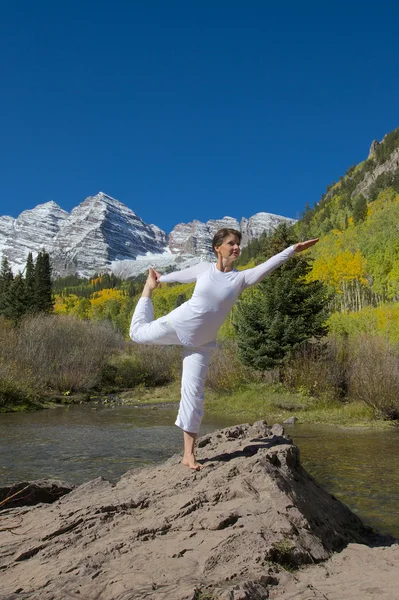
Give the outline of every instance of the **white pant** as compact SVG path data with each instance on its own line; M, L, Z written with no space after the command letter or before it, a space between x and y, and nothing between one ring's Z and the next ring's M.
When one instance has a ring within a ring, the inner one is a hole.
M178 415L175 424L186 432L198 433L204 412L203 406L204 402L204 387L209 365L212 349L208 347L184 347L183 354L183 364L181 390L181 398ZM133 315L130 328L130 336L133 341L143 344L160 345L182 345L168 316L154 320L153 304L150 298L140 298Z

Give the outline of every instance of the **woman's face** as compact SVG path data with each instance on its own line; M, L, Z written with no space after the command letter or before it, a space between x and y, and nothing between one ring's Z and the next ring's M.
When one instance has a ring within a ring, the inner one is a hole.
M221 245L215 247L217 254L222 256L222 258L226 259L235 260L239 257L240 253L240 242L237 236L233 234L229 234L223 241Z

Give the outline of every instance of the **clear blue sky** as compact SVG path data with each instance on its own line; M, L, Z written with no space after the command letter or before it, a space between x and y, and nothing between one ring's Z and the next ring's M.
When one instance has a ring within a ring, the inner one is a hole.
M399 48L398 41L399 5L391 0L369 3L354 1L314 2L251 0L154 1L116 0L23 1L3 0L0 4L0 116L0 215L17 216L21 211L52 199L67 211L101 190L125 203L148 223L154 223L169 232L176 223L230 216L238 218L263 211L295 217L302 213L306 202L317 203L326 186L343 175L349 166L366 158L371 142L399 126Z

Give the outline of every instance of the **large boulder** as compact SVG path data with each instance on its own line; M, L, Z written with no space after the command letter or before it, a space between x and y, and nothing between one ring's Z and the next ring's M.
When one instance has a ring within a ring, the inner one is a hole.
M162 465L128 471L115 485L100 478L78 487L52 504L6 511L0 525L0 570L2 583L0 599L25 597L34 600L55 600L72 597L101 600L155 599L164 600L198 600L202 598L232 600L260 600L270 597L274 590L292 583L292 572L304 565L314 565L326 560L334 553L353 543L363 546L393 544L393 538L384 538L365 525L344 505L324 490L301 466L299 451L280 427L270 428L262 421L251 426L246 424L218 431L199 439L198 459L204 464L203 470L194 473L181 465L181 457L175 455Z

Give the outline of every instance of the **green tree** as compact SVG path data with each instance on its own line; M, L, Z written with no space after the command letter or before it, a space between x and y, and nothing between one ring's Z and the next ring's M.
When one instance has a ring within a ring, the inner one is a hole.
M12 320L16 324L27 311L26 302L25 284L24 279L20 272L12 281L9 287L8 292L5 296L4 299L2 314L8 319Z
M51 312L53 308L52 286L51 277L51 268L49 254L43 251L38 254L35 266L34 294L35 302L35 310L38 312Z
M91 306L90 300L88 298L84 297L82 298L81 298L78 305L76 315L81 319L85 319L85 320L89 318L89 313Z
M25 292L26 312L31 313L35 311L35 270L33 258L31 251L28 255L25 270Z
M353 219L355 224L362 222L366 218L367 212L367 200L363 195L359 195L354 199L353 204Z
M0 276L0 315L4 315L8 305L8 297L10 288L13 281L13 274L7 258L6 256L3 256L1 265Z
M324 324L327 317L327 296L322 282L305 283L305 278L311 267L309 258L301 255L292 258L284 265L275 271L257 286L245 293L237 305L234 321L237 337L239 356L243 363L258 370L266 370L281 365L285 358L302 343L313 337L322 337L327 330ZM269 239L269 255L275 254L293 243L290 232L283 223Z

